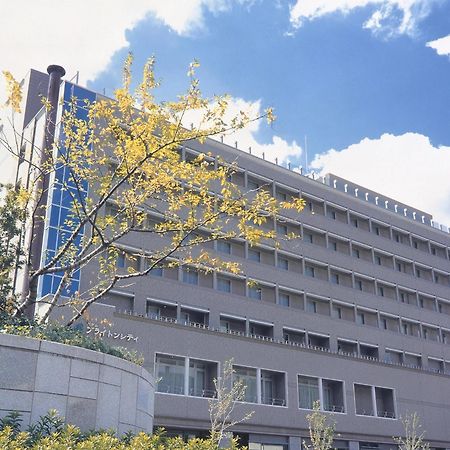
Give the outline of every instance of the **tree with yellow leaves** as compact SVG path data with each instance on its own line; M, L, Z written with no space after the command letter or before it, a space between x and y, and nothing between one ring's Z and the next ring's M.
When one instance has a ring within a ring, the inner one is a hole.
M274 118L271 108L256 118L242 112L227 122L225 118L229 100L227 96L203 97L195 74L196 62L190 65L188 74L190 81L187 91L174 102L156 102L154 93L159 84L155 77L153 58L144 67L142 79L135 90L131 88L132 57L128 56L124 66L122 87L115 92L114 99L103 99L92 103L74 98L65 106L60 125L60 140L54 144L47 162L34 170L35 180L55 174L63 167L67 178L62 181L65 194L70 195L71 207L65 222L63 235L55 251L46 255L38 267L31 266L32 241L24 247L26 285L34 286L39 278L49 274L60 274L61 282L51 298L38 299L31 289L24 289L16 299L13 314L19 316L36 303L45 303L46 311L39 319L45 322L56 306L70 306L72 312L67 325L72 324L84 314L89 306L107 294L114 286L128 283L159 268L188 265L205 272L217 269L234 273L240 270L235 262L223 261L208 251L207 244L215 240L244 239L252 245L269 240L276 244L281 237L263 225L286 209L301 211L304 205L303 200L295 198L280 202L273 198L264 187L248 191L232 183L236 164L209 154L206 138L223 135L244 127L254 120L267 119L270 123ZM83 292L72 292L69 297L65 291L75 273L81 269L98 272L98 281ZM29 220L39 220L36 207L41 192L35 188L20 194L25 210L30 211ZM130 252L123 247L124 238L140 235L150 243L151 252ZM204 144L205 151L192 160L183 159L183 146L193 142ZM18 109L20 92L13 79L8 76L10 88L10 105ZM189 128L183 126L185 116L192 110L202 113L198 124ZM116 263L118 258L146 260L144 265L130 264L127 271L120 270ZM77 113L81 107L87 112L83 119Z

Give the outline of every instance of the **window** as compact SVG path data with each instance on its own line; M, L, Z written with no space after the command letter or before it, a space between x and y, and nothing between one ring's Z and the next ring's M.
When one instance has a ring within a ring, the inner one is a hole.
M330 210L329 212L328 210L328 215L331 219L336 220L336 212L332 210Z
M420 269L416 269L416 274L417 278L421 278L421 271Z
M149 273L150 275L155 276L162 277L163 275L163 268L161 267L154 267Z
M126 258L125 253L121 252L118 256L117 258L117 262L116 264L118 268L125 268L126 266Z
M374 416L374 407L373 402L372 387L366 385L354 384L354 393L356 413L357 415Z
M384 297L384 288L382 286L378 286L378 295Z
M397 261L396 268L397 266L397 271L402 272L402 264L398 262Z
M242 382L246 387L243 400L246 402L257 403L257 384L256 369L243 367L238 367L234 366L234 382Z
M355 282L355 286L358 290L362 291L363 289L363 284L361 280L356 280Z
M331 248L335 251L337 251L338 247L337 249L337 242L331 242Z
M261 300L262 296L261 288L256 287L252 286L253 287L248 287L248 296L253 299L260 300Z
M362 312L357 312L357 323L361 325L364 325L365 323L365 314Z
M230 293L231 291L231 280L222 277L218 277L217 280L217 289L220 291Z
M218 242L217 240L217 251L223 253L227 254L231 254L231 244L228 242L223 241L219 240Z
M355 257L359 259L360 257L360 251L357 249L352 249L352 253L353 257Z
M436 255L436 248L432 247L431 248L431 253L432 255Z
M311 266L307 265L305 267L305 275L311 277L315 277L315 268Z
M418 248L418 244L417 241L413 241L413 246L416 250Z
M217 363L193 359L189 359L189 383L188 385L189 389L188 394L191 396L213 398L216 393L214 387L214 379L217 375Z
M377 413L378 417L390 418L392 419L396 418L395 410L394 395L393 390L388 388L375 387L375 397Z
M333 305L333 310L332 308L333 316L334 317L340 319L342 319L342 308L336 305Z
M339 275L334 273L332 273L331 276L331 282L334 284L339 284Z
M220 330L224 332L229 332L230 330L230 322L222 319L220 321Z
M323 399L323 408L325 411L336 412L345 412L344 401L344 395L343 382L339 381L323 379L322 381Z
M307 409L313 409L314 402L320 400L319 393L319 384L317 378L303 376L299 376L298 379L299 406L300 408Z
M395 233L394 236L395 241L399 243L401 243L401 236L397 233Z
M157 384L157 391L160 392L175 394L184 394L184 370L185 362L184 358L167 355L162 355L156 354L156 366L155 370L157 379L159 380Z
M382 265L382 261L380 256L375 256L375 263L378 265Z
M407 335L408 333L408 325L406 323L402 323L402 330L403 334Z
M316 301L308 300L307 303L307 310L308 312L317 313L317 303Z
M387 330L388 328L387 320L386 318L382 318L381 321L382 329L383 329Z
M203 393L206 387L206 364L201 361L189 360L189 395L196 396L202 396Z
M287 194L283 192L278 191L277 190L276 195L277 200L282 201L286 201L287 199Z
M278 256L277 263L277 267L284 270L289 270L289 263L288 259Z
M380 234L380 228L377 226L375 226L374 229L375 234L379 236Z
M260 262L261 260L261 253L258 251L253 249L249 249L248 252L248 259L256 262Z
M159 318L161 315L161 309L159 306L148 304L147 307L147 315L152 318Z
M258 182L249 179L247 182L247 187L252 190L255 190L259 188L260 187Z
M303 240L308 243L313 243L313 235L311 233L307 233L305 232L303 236Z
M183 282L189 284L194 285L198 285L198 281L199 281L198 277L198 273L192 270L187 269L183 269L183 279L182 277Z
M287 225L281 223L277 223L277 233L281 235L287 235L288 233L288 229Z
M290 299L288 294L283 293L279 293L279 304L286 307L289 307Z
M354 227L358 228L358 219L354 218L351 219L351 223Z

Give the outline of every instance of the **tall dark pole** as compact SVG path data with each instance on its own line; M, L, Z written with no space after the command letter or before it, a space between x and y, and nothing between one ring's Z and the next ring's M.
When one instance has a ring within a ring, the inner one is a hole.
M47 101L48 107L45 119L45 127L41 151L39 166L42 170L38 177L36 185L36 192L39 197L34 218L34 223L30 238L31 240L29 247L30 253L24 280L23 298L29 297L30 303L26 313L31 316L34 315L38 280L34 278L33 282L29 283L29 278L32 272L37 270L40 266L42 254L42 247L48 196L49 180L50 175L48 165L52 158L53 145L55 141L55 131L61 79L65 74L64 68L57 65L51 65L46 69L49 75L49 79L47 95Z

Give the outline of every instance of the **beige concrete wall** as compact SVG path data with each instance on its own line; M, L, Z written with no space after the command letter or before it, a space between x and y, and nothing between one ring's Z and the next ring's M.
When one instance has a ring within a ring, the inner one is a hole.
M79 426L82 430L97 429L115 429L120 434L129 430L151 432L153 425L154 393L154 379L145 369L132 363L113 356L77 347L29 338L4 334L0 334L0 417L11 411L18 411L22 414L24 427L34 422L51 409L55 409L70 423Z

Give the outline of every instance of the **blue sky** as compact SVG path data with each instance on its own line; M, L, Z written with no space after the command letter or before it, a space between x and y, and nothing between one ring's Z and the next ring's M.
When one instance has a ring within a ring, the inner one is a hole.
M257 137L263 142L267 141L273 131L287 140L302 143L307 134L309 153L323 152L333 147L344 148L366 137L375 138L386 132L397 134L413 131L429 136L433 144L450 144L450 82L450 65L448 60L438 55L424 44L450 31L450 2L436 6L434 12L419 27L414 36L397 36L389 39L384 36L378 36L361 26L374 8L370 6L354 10L346 15L338 13L328 15L306 24L295 32L289 20L289 2L260 2L249 5L232 4L227 11L214 14L205 10L204 25L180 35L151 14L126 35L131 46L116 53L107 69L89 84L94 88L111 91L120 84L120 67L128 49L133 50L138 68L152 52L158 59L157 71L163 82L160 98L167 99L182 91L186 84L186 66L195 57L202 63L199 74L205 95L226 92L233 96L252 101L261 99L264 106L274 105L278 119L272 130L262 127Z
M450 34L450 0L132 0L126 6L104 0L64 0L56 4L50 0L41 0L38 8L29 0L19 0L9 6L0 21L0 39L2 33L14 42L3 58L4 67L23 75L30 66L42 70L50 63L60 63L66 67L69 79L78 69L83 83L96 90L110 94L121 82L121 66L128 51L134 52L136 73L150 55L157 57L157 73L163 82L158 97L168 101L187 87L186 67L195 57L201 64L198 74L204 94L229 93L232 97L231 109L247 108L255 113L268 106L274 106L277 120L271 128L259 123L231 138L244 150L251 146L254 153L297 166L306 166L305 135L307 139L309 168L318 172L332 172L419 208L433 213L439 221L450 224ZM52 20L59 22L70 15L75 26L59 27L59 38L55 43L49 26ZM19 18L28 22L18 30L13 25ZM85 7L88 3L92 20L87 20ZM31 12L25 19L22 13L25 7Z

